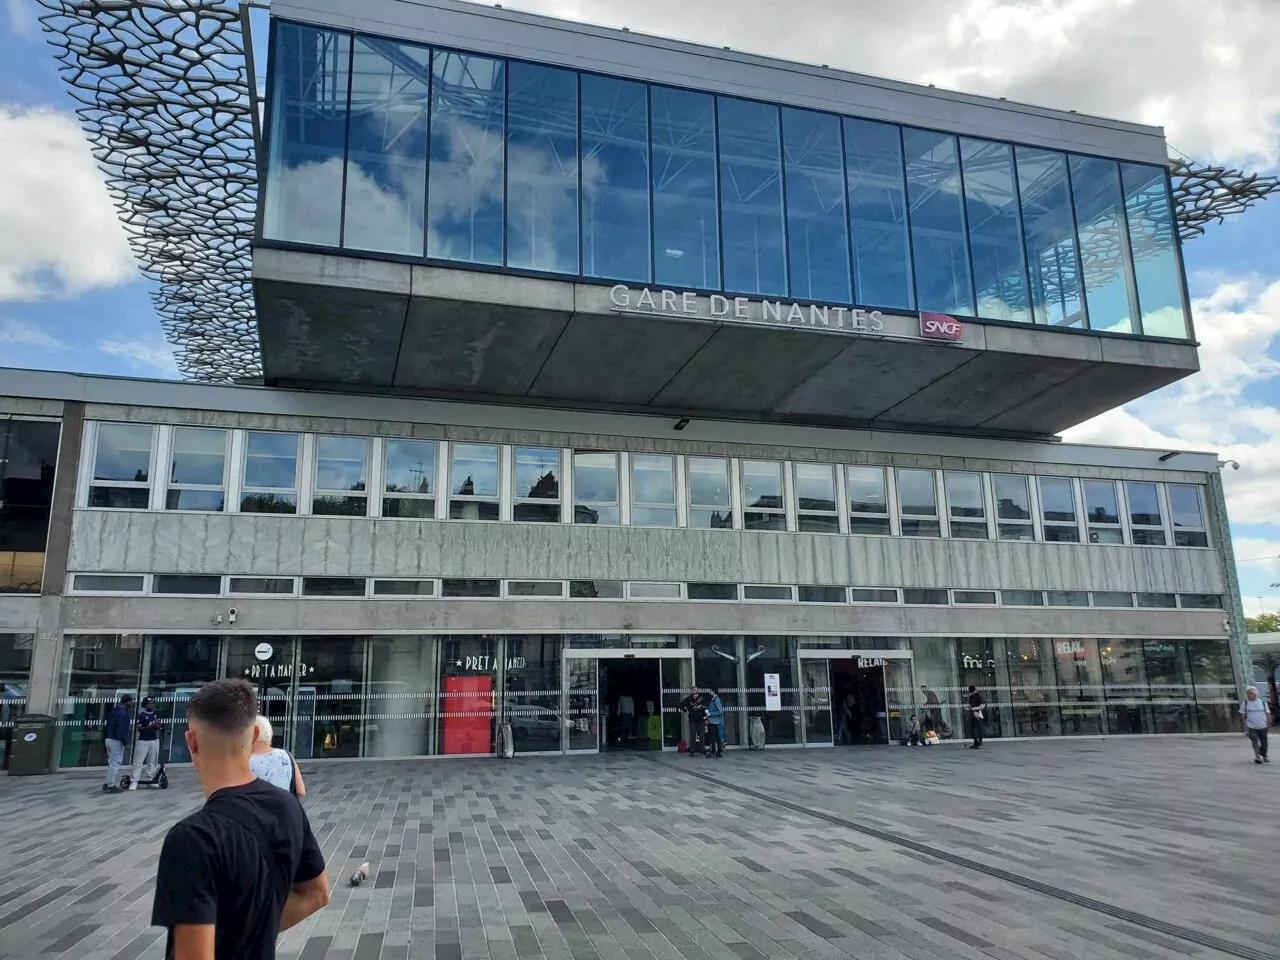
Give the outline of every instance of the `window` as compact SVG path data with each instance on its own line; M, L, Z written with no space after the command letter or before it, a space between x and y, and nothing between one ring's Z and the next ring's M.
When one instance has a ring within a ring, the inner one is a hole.
M201 575L172 575L158 574L153 577L152 592L157 594L194 595L207 595L216 596L221 593L221 577Z
M193 510L219 512L225 509L225 493L228 432L224 430L181 427L175 427L173 431L169 481L165 507L170 510Z
M743 585L743 599L750 601L790 602L794 600L793 588L789 586L763 585Z
M894 589L850 588L850 603L867 603L894 604L898 603L898 591Z
M793 467L798 529L803 532L839 533L839 520L836 503L835 468L830 464L807 463L795 463Z
M387 439L385 443L384 464L384 492L382 512L384 517L399 518L432 519L435 515L436 459L437 444L433 441Z
M914 309L915 301L911 248L907 225L907 202L900 128L896 125L867 120L845 118L843 122L849 211L855 278L854 288L856 302L893 308Z
M1047 591L1048 606L1065 607L1086 607L1090 605L1088 591Z
M720 96L717 100L724 290L758 295L786 295L788 287L782 181L779 108L769 104Z
M1003 475L993 475L998 524L999 540L1035 540L1030 502L1030 494L1027 476Z
M1051 542L1079 542L1080 537L1077 519L1074 485L1072 480L1065 478L1040 477L1039 482L1044 539Z
M799 602L806 603L843 604L847 602L847 592L844 587L834 586L810 586L802 585L797 588Z
M116 592L143 593L147 578L143 575L81 574L76 574L73 578L73 589L77 592L89 593Z
M663 286L720 289L719 232L715 115L715 99L711 95L653 85L650 89L652 162L653 257L655 282Z
M725 458L688 457L687 462L687 474L689 509L689 527L702 529L730 529L734 526L731 502L729 460Z
M933 470L899 469L897 473L898 497L901 519L902 536L921 537L941 537L940 523L938 519L937 498L934 474Z
M58 422L0 418L0 592L39 593L42 589L62 425ZM4 761L5 749L0 735L0 766ZM3 683L3 666L0 662L0 683Z
M1117 161L1072 154L1069 158L1071 183L1080 248L1089 254L1081 257L1089 324L1092 329L1124 333L1138 332L1134 320L1134 297L1127 263L1128 253L1119 170Z
M1168 484L1167 488L1174 531L1174 542L1176 546L1197 547L1208 547L1208 542L1200 487L1184 484Z
M373 584L373 596L410 597L434 597L436 592L435 580L395 579L374 579Z
M674 457L669 455L653 454L632 454L630 458L631 464L631 524L637 526L674 527L676 523Z
M299 436L292 433L247 432L245 439L245 453L240 510L244 513L272 513L293 514L297 513Z
M632 582L628 584L628 597L633 600L650 599L679 600L682 595L681 584L666 582Z
M1162 545L1166 543L1157 484L1148 482L1125 482L1125 491L1128 504L1132 542L1139 545Z
M1139 592L1136 596L1138 608L1170 609L1178 606L1175 594L1168 593Z
M742 467L744 528L748 530L771 530L782 531L786 529L785 511L782 490L782 472L780 463L772 461L743 460Z
M623 599L623 581L595 580L575 580L570 582L570 598L575 599Z
M1036 590L1001 590L1001 603L1005 606L1045 606L1044 592Z
M444 579L441 583L441 595L446 598L496 598L501 596L501 581L496 579Z
M1222 595L1202 594L1179 594L1180 606L1185 609L1224 609Z
M996 591L958 590L953 590L953 597L956 605L995 605L997 601Z
M582 176L582 220L583 272L588 276L646 283L650 277L649 139L647 84L581 73L580 77Z
M453 443L450 447L450 519L494 521L499 520L499 448L495 445Z
M302 579L302 595L309 597L364 597L366 592L366 582L364 578L346 577L304 577Z
M1035 323L1072 327L1084 326L1085 322L1075 228L1071 205L1066 155L1058 152L1019 146L1015 150L1017 171L1030 279L1031 301Z
M686 584L687 599L696 600L736 601L738 597L738 586L733 583L691 583Z
M947 589L923 589L903 588L903 603L909 605L949 605L949 599Z
M1120 163L1128 230L1138 297L1141 307L1141 332L1146 335L1185 339L1188 335L1186 306L1175 235L1175 226L1169 194L1167 167Z
M561 518L560 489L561 455L559 449L519 447L515 451L515 491L514 520L521 522L559 522Z
M292 596L296 590L296 584L293 578L241 577L229 577L228 592L233 595L259 595Z
M1129 608L1134 607L1133 594L1125 592L1105 591L1094 591L1092 594L1093 606L1098 607Z
M850 534L887 535L891 533L884 467L847 466L846 471L846 489L848 500Z
M960 144L969 240L976 290L978 316L1006 321L1031 322L1020 212L1012 147L1004 143L962 138Z
M1083 480L1082 484L1090 543L1122 544L1125 542L1121 523L1115 482L1111 481Z
M948 134L904 127L902 133L905 156L915 274L919 310L969 317L975 316L959 161L956 138Z
M985 514L985 500L981 473L947 471L944 476L950 520L950 534L952 538L965 539L990 539Z
M849 303L852 298L849 269L849 238L845 214L845 185L840 118L835 115L791 108L782 108L782 119L785 161L786 193L789 251L790 295L796 298L828 302Z
M367 471L369 441L364 438L340 436L318 436L316 442L315 492L313 498L313 514L335 516L364 516L367 512Z
M618 453L575 452L573 489L574 503L574 523L616 525L620 524Z
M531 598L535 599L556 598L563 598L565 590L563 582L559 581L540 581L512 580L507 582L507 597L512 598Z
M149 506L151 454L154 436L154 427L146 424L112 423L98 423L92 482L90 489L89 506L130 509L145 509Z

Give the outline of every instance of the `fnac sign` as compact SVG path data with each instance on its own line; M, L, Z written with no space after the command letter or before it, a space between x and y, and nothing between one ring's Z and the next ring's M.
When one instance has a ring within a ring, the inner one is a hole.
M928 312L920 312L920 335L925 338L958 341L962 339L963 333L963 326L962 322L948 315Z

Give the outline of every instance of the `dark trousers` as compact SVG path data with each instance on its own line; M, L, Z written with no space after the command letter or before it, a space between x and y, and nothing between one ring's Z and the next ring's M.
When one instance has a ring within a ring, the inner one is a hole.
M983 744L984 723L984 719L971 715L970 720L971 735L974 747L979 747Z
M695 755L704 753L704 720L691 720L690 721L690 732L689 751L690 755Z
M1254 750L1255 756L1265 758L1268 756L1268 731L1266 728L1258 729L1249 728L1247 732L1252 744Z
M713 756L719 757L723 755L724 747L723 732L723 728L721 724L709 723L708 727L709 745Z

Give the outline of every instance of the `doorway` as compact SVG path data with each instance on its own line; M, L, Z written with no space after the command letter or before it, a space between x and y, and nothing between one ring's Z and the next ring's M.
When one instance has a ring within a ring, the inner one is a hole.
M661 750L663 743L661 661L657 659L637 658L601 660L599 670L600 746L602 750Z
M835 745L889 744L889 729L884 666L882 662L864 665L869 658L835 659L830 660L831 698L834 727L834 741Z

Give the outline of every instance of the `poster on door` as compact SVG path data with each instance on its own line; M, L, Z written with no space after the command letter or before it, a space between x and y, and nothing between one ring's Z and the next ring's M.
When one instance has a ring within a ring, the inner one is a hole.
M491 730L493 707L492 692L493 676L448 676L444 678L443 754L484 754L492 751Z
M768 673L764 674L765 711L778 711L782 709L780 693L780 675L776 673Z

